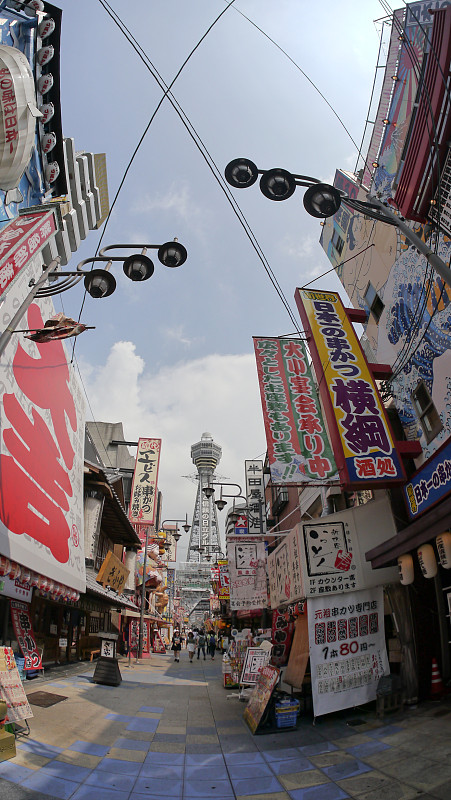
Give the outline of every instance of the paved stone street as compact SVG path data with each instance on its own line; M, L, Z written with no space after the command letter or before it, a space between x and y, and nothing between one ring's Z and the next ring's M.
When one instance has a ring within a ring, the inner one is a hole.
M222 687L220 659L189 662L185 649L178 664L168 654L128 667L126 658L119 661L124 682L118 687L101 686L90 682L94 666L78 665L26 683L27 694L40 690L66 696L66 700L48 708L32 706L35 715L30 721L31 735L17 738L17 758L0 763L0 797L4 800L39 800L55 798L82 800L159 800L163 798L202 798L256 800L339 800L352 797L361 800L426 800L433 798L448 800L451 796L451 703L429 703L380 721L364 708L321 718L313 725L311 716L302 718L298 730L253 736L242 719L245 705Z

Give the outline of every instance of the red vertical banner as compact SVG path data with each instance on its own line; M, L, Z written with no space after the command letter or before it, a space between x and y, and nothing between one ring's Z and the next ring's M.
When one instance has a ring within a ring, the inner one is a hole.
M28 605L19 601L11 600L10 604L12 621L15 635L25 659L24 670L33 670L42 669L42 662L41 657L38 651L32 627Z

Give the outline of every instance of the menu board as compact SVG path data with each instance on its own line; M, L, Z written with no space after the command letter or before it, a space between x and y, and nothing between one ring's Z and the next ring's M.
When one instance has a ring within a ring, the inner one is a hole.
M8 647L0 647L0 697L6 702L8 711L7 718L7 722L13 722L33 717L32 711L27 699L15 660L12 649Z
M240 679L240 684L254 684L257 682L259 673L261 668L269 663L271 656L271 648L267 650L260 647L249 647L246 652L246 655Z
M272 693L279 680L280 670L272 666L268 665L261 668L257 682L251 695L244 713L244 719L253 734L256 732Z

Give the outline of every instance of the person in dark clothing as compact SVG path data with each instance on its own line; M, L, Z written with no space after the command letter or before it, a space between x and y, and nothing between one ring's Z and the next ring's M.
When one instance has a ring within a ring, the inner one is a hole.
M199 659L200 655L200 651L202 650L204 661L206 658L205 648L206 640L203 631L201 631L198 636L197 645L197 659Z
M211 657L211 660L214 660L216 645L216 641L215 634L212 632L210 635L208 643L208 650Z
M172 639L171 649L174 653L174 661L178 663L180 659L179 657L181 649L181 638L178 630L175 630Z

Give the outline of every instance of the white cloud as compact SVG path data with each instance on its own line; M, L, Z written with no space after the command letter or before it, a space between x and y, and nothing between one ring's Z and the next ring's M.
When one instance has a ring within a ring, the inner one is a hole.
M172 219L178 218L184 222L191 231L195 231L200 238L205 238L207 234L208 226L206 219L206 209L197 205L194 201L188 185L185 183L177 184L174 181L164 194L156 191L151 194L146 194L135 204L131 210L134 215L144 214L146 215L150 212L161 211L170 214Z
M195 474L195 469L190 456L191 445L200 440L202 433L208 430L224 451L217 474L243 486L244 478L244 459L260 457L266 447L254 355L211 355L194 360L181 362L173 368L165 368L153 373L136 351L136 346L130 342L117 342L112 348L104 366L94 372L88 364L79 364L93 414L98 421L123 422L125 438L132 441L142 437L154 436L163 439L159 481L159 487L163 493L163 519L182 518L187 511L190 522L194 508L196 485L181 476ZM188 537L184 535L180 549L182 553L186 548Z
M301 238L291 239L286 236L281 245L283 253L292 258L299 259L303 259L311 257L312 253L317 250L318 242L318 237L308 236L303 235Z

